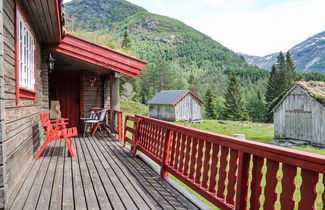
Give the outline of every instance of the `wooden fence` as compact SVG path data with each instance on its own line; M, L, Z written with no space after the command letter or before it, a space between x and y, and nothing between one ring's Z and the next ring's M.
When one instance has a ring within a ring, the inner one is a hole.
M274 209L278 207L285 210L297 208L302 210L309 209L321 209L325 204L325 193L324 189L325 181L325 156L313 154L261 143L220 135L141 116L130 117L126 116L124 140L131 143L134 155L139 150L161 166L161 176L166 177L170 173L189 187L221 209L245 209L249 207L253 209ZM293 195L298 192L300 199L296 201ZM128 121L133 121L133 127L128 125ZM297 182L301 182L300 188L296 187ZM132 133L132 138L128 138L128 132ZM316 190L316 184L322 190ZM317 196L318 203L314 204ZM282 188L281 192L277 189Z

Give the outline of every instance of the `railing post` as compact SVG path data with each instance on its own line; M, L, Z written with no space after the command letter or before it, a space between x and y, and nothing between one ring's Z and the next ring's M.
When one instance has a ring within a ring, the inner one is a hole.
M166 166L168 163L168 162L170 151L172 133L171 130L167 128L165 138L163 152L163 156L161 168L160 174L162 178L164 178L168 177L168 172L166 170Z
M118 138L121 143L123 138L122 133L122 119L123 117L122 112L119 111L118 114Z
M239 159L238 164L239 164L237 180L236 200L235 207L236 210L246 209L248 196L248 188L249 182L248 184L249 173L250 155L251 154L240 151L239 154Z

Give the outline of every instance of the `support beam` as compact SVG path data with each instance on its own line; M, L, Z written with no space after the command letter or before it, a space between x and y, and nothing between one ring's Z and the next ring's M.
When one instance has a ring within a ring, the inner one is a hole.
M116 72L112 74L110 78L110 104L111 114L110 112L111 120L111 125L110 125L112 130L116 130L115 129L117 126L117 122L116 117L114 113L114 110L120 111L120 104L119 85L119 80L120 74L117 72Z

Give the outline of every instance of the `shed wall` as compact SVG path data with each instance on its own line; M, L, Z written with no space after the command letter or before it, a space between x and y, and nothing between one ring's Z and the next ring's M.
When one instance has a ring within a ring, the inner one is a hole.
M322 105L300 88L301 87L296 86L288 95L276 109L274 113L274 120L275 138L286 138L304 140L312 142L317 143L325 144L325 109Z
M189 94L176 104L175 109L176 121L189 121L202 120L201 103L200 101L191 94Z
M171 105L150 105L149 108L149 116L153 118L169 121L175 121L175 106Z

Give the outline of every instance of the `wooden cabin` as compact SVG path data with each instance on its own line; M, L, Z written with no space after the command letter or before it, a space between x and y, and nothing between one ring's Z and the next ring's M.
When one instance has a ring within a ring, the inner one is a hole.
M119 75L123 74L136 77L147 63L135 58L102 46L97 45L73 36L64 33L64 20L61 11L61 0L55 0L40 1L34 0L24 1L20 0L2 0L0 6L0 108L0 209L4 208L10 205L17 194L33 163L33 158L43 140L43 129L40 125L39 112L49 111L50 100L59 100L63 117L69 118L69 126L79 126L81 113L93 107L104 107L119 110ZM50 54L55 59L54 68L50 70Z
M204 104L203 100L196 95L190 90L165 90L160 92L147 102L149 105L149 116L158 119L169 121L202 121L202 104Z
M325 82L305 82L301 81L294 84L283 96L279 98L272 111L274 114L274 122L275 138L282 139L291 139L302 140L317 144L325 144Z

